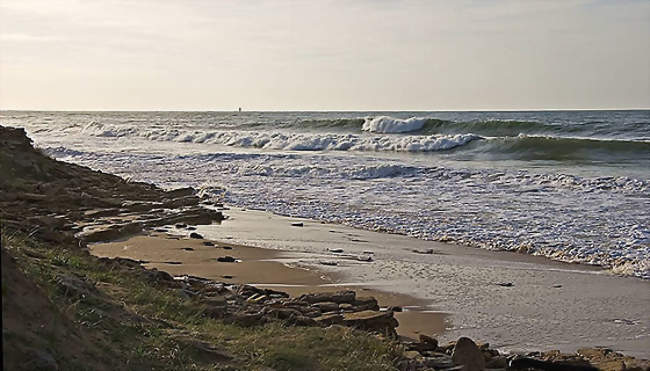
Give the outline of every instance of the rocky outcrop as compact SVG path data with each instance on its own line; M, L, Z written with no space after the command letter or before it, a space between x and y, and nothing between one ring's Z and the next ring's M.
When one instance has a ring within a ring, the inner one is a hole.
M45 241L63 243L75 242L75 236L85 242L92 242L116 239L140 232L145 229L182 222L194 224L209 224L223 220L224 216L221 212L202 207L202 199L195 194L195 190L188 188L167 191L145 183L129 182L119 177L92 170L88 168L51 159L32 146L23 129L0 127L0 219L5 226L34 235ZM20 210L20 215L15 214L14 210Z

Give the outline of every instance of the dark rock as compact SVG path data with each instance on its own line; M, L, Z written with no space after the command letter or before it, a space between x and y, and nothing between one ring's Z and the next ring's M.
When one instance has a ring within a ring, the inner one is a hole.
M236 259L234 257L230 256L225 256L223 257L219 257L218 256L217 261L222 262L230 262L228 263L236 262Z
M453 350L452 357L454 364L463 366L463 371L481 371L485 370L485 361L482 353L476 344L470 339L466 337L462 337L457 340Z
M420 333L419 338L420 343L430 345L433 349L430 350L436 350L438 346L438 342L437 339L434 338Z
M180 229L181 228L186 228L187 226L188 225L183 223L179 223L175 225L175 227Z
M390 306L386 308L387 311L398 312L402 312L403 310L403 308L399 306Z
M592 366L587 362L581 361L574 362L566 361L562 362L562 361L555 362L551 361L544 361L528 357L514 356L508 363L508 369L517 370L524 370L531 369L547 371L597 371L598 369Z
M227 250L232 250L232 247L230 246L220 246L220 248Z
M209 241L204 241L203 244L205 246L215 246L215 244L213 242Z
M353 304L356 298L356 293L353 291L341 291L333 293L317 293L307 294L301 295L297 300L302 301L312 304L322 302L331 302L339 304L342 303L348 303Z
M231 279L234 277L230 275L222 275L221 277L225 279Z
M204 237L198 233L194 232L190 233L189 237L195 239L203 239Z
M325 313L330 312L335 312L339 311L339 306L337 303L333 302L320 302L312 304L313 306L318 308L321 312Z
M295 222L290 224L292 225L290 226L298 227L302 227L305 225L301 222Z
M434 249L430 249L422 250L415 249L411 250L415 253L422 254L432 254L434 253Z
M500 282L495 284L503 287L511 287L515 285L511 282Z
M354 307L354 311L358 311L369 310L377 311L380 309L377 300L373 297L358 297L351 303Z
M181 248L182 250L187 251L194 251L194 248L188 247L184 247L186 248Z
M192 231L197 229L197 228L193 226L189 226L185 229Z
M327 251L334 253L342 253L345 251L341 248L328 248Z
M332 266L336 266L339 264L335 261L321 261L319 262L321 265Z
M395 328L399 325L392 312L383 312L369 311L346 313L343 315L344 319L343 323L348 326L389 335L394 336L396 335Z

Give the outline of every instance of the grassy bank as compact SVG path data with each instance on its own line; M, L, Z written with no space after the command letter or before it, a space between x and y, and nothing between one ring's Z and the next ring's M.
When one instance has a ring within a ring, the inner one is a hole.
M84 332L101 355L95 362L107 362L117 368L135 369L196 370L232 369L263 369L269 367L279 370L321 369L392 370L402 351L401 347L392 341L378 338L356 330L336 326L328 328L285 326L280 322L248 327L223 322L205 315L206 307L172 288L147 280L141 268L126 269L115 264L107 264L81 251L68 249L60 246L45 246L21 234L12 235L5 232L2 237L2 244L15 259L17 267L39 287L61 314ZM69 344L58 341L61 337L51 334L47 340L49 351L59 364L67 369L90 369L92 365L75 363L73 359L56 359ZM2 282L3 304L12 292L9 288L10 282Z

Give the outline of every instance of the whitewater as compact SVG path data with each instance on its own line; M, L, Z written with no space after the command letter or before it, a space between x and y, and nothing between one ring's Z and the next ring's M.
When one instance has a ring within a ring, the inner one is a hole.
M156 183L162 187L195 186L231 205L270 211L277 214L314 219L377 231L405 234L415 238L448 242L485 249L518 251L562 261L602 265L613 273L650 279L650 111L447 112L36 112L1 111L0 124L25 128L38 146L51 156L136 180Z

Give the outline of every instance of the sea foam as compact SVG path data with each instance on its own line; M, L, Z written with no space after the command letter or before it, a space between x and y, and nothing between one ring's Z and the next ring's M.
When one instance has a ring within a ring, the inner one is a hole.
M403 133L416 131L422 129L427 121L427 118L416 118L414 117L406 119L400 119L388 116L380 116L375 118L366 118L362 126L362 130L374 133Z

